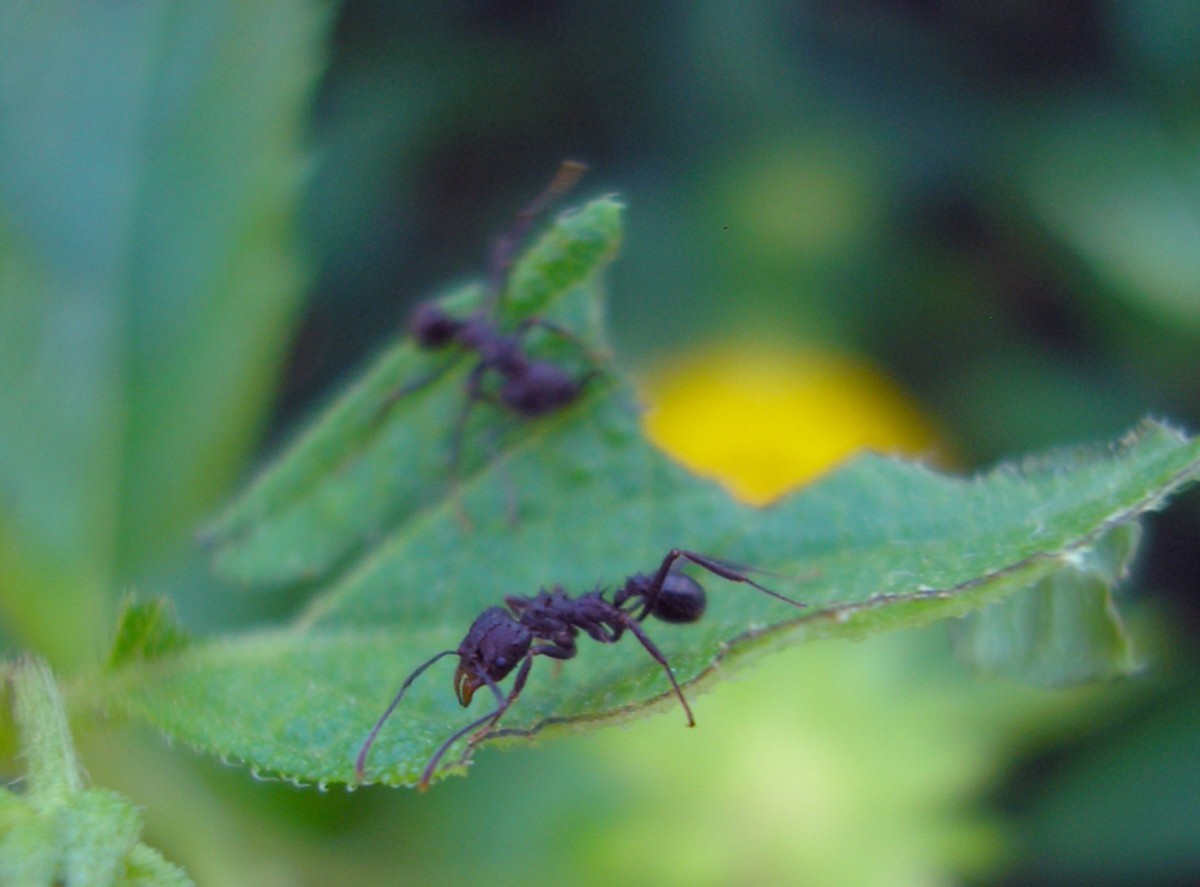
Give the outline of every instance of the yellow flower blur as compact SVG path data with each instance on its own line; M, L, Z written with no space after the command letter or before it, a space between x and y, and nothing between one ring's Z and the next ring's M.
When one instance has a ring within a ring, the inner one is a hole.
M816 476L853 453L864 449L924 456L932 455L936 437L932 428L900 388L863 361L851 356L823 351L787 351L777 347L756 345L697 351L659 366L643 378L642 393L650 408L644 422L649 439L697 473L717 479L741 500L762 505Z

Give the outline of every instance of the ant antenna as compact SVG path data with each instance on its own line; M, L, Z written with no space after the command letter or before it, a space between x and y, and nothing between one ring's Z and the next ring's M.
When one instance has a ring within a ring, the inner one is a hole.
M512 263L513 255L528 233L534 221L560 198L571 190L588 167L579 161L565 160L561 164L553 179L535 199L517 214L511 229L493 242L489 258L489 302L497 302L502 295L508 271Z
M400 703L406 691L413 681L438 660L448 655L458 655L459 650L446 650L436 654L413 671L403 683L396 696L375 724L360 749L355 761L355 776L357 781L361 782L365 773L365 763L370 750L383 726Z

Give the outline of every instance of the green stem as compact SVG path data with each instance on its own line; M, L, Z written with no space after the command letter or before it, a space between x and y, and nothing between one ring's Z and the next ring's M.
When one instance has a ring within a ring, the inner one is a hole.
M10 678L14 699L14 713L22 750L28 766L28 799L37 809L46 811L60 804L69 796L82 790L84 786L84 777L75 754L63 701L51 670L43 660L33 657L24 657L13 667Z

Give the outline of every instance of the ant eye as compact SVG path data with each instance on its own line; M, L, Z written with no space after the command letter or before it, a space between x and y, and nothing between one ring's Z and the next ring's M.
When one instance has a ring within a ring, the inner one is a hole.
M502 656L496 658L492 663L498 668L505 668L509 665L507 658Z

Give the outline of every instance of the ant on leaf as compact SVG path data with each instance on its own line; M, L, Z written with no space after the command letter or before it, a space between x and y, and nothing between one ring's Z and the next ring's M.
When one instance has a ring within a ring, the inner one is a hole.
M689 727L696 725L693 714L667 659L640 625L649 615L667 623L695 623L702 617L706 606L706 593L698 581L675 570L680 559L696 564L712 574L732 582L745 583L796 608L806 606L754 582L742 569L691 551L671 549L653 574L631 574L610 601L600 589L572 598L560 585L531 597L514 595L505 597L505 607L490 607L476 618L458 648L437 653L408 676L361 746L355 761L355 777L360 783L364 779L367 757L379 733L415 679L444 656L458 656L460 661L454 676L454 691L461 706L468 706L479 687L487 686L498 704L494 710L452 733L437 749L423 771L417 788L425 790L444 755L456 741L475 730L468 744L472 747L489 734L523 690L536 655L564 661L577 656L576 640L580 630L598 643L615 644L628 630L663 669L687 717ZM517 674L507 696L497 685L515 669Z
M579 342L573 334L549 321L538 318L526 318L511 332L502 332L497 318L515 254L535 221L551 205L574 186L587 167L575 161L564 161L548 186L520 212L510 230L495 240L490 249L488 283L481 307L466 317L455 317L436 300L422 303L413 312L407 326L418 346L427 350L457 349L474 353L477 359L465 382L465 401L455 422L451 440L450 462L452 475L457 476L462 439L472 407L480 401L494 402L520 418L536 418L559 410L574 402L597 371L589 371L577 379L555 363L530 357L523 342L528 333L538 327L572 342ZM392 393L384 409L440 378L456 362L452 362ZM489 376L497 378L497 386L486 385Z

